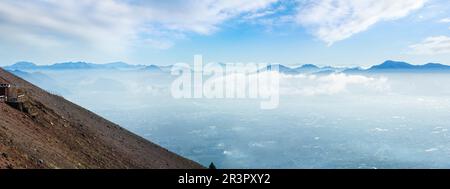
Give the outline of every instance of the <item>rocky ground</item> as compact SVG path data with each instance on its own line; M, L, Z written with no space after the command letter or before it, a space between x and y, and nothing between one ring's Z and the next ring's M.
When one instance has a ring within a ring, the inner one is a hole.
M175 154L128 131L113 123L59 96L53 95L19 78L0 68L0 83L10 83L26 91L26 100L21 111L0 101L0 168L184 168L204 168L197 163Z

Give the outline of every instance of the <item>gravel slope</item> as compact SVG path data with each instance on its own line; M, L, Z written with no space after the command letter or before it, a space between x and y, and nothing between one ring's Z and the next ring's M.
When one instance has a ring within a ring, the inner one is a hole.
M58 96L50 94L43 90L19 78L0 68L0 83L8 83L16 85L26 90L28 100L25 104L25 111L19 111L0 101L0 168L179 168L183 169L190 168L204 168L197 163L175 154L128 131L113 123L89 111Z

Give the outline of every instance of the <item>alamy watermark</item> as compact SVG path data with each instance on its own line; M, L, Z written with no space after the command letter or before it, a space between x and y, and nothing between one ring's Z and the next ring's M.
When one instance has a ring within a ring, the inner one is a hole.
M172 96L177 99L185 98L187 99L192 98L199 99L203 98L208 99L243 99L247 98L252 99L261 99L260 109L274 109L278 107L279 103L279 81L280 77L278 64L252 63L228 63L224 64L218 63L213 63L203 64L203 57L195 54L193 67L185 63L178 63L174 65L171 70L171 74L178 77L172 82L171 89Z

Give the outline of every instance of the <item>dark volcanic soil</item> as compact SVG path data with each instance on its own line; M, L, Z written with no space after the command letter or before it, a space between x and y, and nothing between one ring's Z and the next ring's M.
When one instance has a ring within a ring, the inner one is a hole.
M22 111L15 109L0 101L0 168L203 168L201 165L177 155L132 133L109 121L89 111L58 96L50 94L43 90L19 78L0 68L0 83L7 83L18 86L26 91L27 100Z

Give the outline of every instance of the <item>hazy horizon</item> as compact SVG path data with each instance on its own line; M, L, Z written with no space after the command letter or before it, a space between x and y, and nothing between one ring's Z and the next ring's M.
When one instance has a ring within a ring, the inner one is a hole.
M168 73L159 73L111 70L77 70L55 71L42 71L47 77L34 83L98 114L145 138L181 155L201 163L206 166L213 162L220 168L442 168L450 166L447 160L450 154L449 135L450 88L441 84L447 82L450 74L428 73L415 74L407 73L381 73L373 75L333 73L315 76L310 74L282 75L280 82L280 103L278 108L270 110L260 110L258 99L174 99L170 94L170 83L176 78Z

